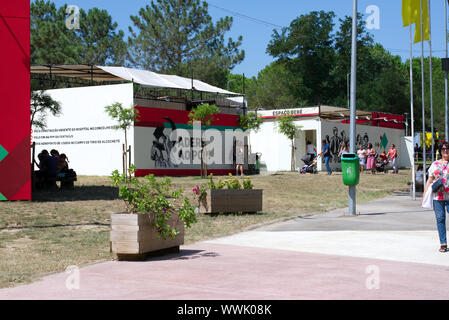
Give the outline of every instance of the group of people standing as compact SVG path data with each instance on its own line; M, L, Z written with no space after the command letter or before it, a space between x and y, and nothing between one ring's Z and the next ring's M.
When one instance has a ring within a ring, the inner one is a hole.
M371 143L368 143L367 148L362 145L360 145L357 155L359 159L359 164L360 172L363 172L366 168L366 170L370 170L373 175L376 171L376 160L377 158L386 165L390 162L393 168L393 175L398 173L397 163L398 157L398 152L394 144L392 144L386 155L384 151L378 156L376 151ZM319 154L322 156L327 170L327 174L332 174L332 170L329 164L329 160L332 158L330 151L329 145L326 140L322 140L322 152ZM349 147L347 143L343 141L340 148L338 155L339 159L343 155L349 152Z
M383 152L378 155L372 144L368 142L367 148L365 148L361 144L358 151L357 150L357 155L360 160L359 164L360 168L360 172L363 172L366 168L366 170L370 170L373 175L376 171L376 160L385 165L391 164L393 168L393 175L398 173L397 163L398 157L398 151L393 143L387 153Z

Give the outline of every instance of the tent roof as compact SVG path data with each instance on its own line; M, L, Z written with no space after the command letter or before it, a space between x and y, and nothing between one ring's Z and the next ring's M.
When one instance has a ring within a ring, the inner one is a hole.
M199 80L181 77L181 76L160 74L147 70L135 69L123 67L114 67L87 65L37 65L31 67L31 74L48 74L63 77L77 78L86 80L99 81L132 81L146 87L165 88L169 88L200 91L220 94L235 95L242 95L239 93L234 93L208 84Z

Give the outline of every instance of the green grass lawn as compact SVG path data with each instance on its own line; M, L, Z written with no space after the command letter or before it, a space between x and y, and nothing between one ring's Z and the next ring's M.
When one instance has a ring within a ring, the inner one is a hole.
M7 287L32 281L46 273L63 271L70 265L80 266L87 263L112 259L109 242L110 213L125 211L124 203L118 197L118 190L110 186L110 179L106 177L95 177L79 176L74 190L62 190L33 193L33 202L23 201L0 202L0 287ZM341 173L336 173L330 176L323 174L314 175L310 174L304 175L288 172L279 172L275 174L251 176L255 188L264 190L263 212L254 214L199 215L197 223L185 231L185 245L191 243L239 232L260 224L265 224L285 218L308 215L348 206L348 188L343 185ZM362 174L357 190L357 203L365 202L384 197L395 191L409 191L408 183L411 179L409 170L402 170L399 175L385 174ZM208 181L196 177L171 178L175 186L182 187L187 195L193 197L192 188L198 184L204 184Z

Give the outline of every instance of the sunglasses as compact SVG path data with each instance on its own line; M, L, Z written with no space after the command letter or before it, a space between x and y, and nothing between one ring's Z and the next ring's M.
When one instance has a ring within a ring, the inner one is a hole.
M449 148L441 148L441 151L448 151L449 149Z

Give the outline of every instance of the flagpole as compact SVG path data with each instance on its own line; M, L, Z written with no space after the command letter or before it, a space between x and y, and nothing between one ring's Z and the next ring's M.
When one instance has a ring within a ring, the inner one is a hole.
M429 26L429 63L430 75L429 73L430 79L430 101L431 123L431 154L432 164L434 161L435 154L434 149L434 130L433 109L433 87L432 66L432 55L431 34L431 11L430 0L426 0L428 1L428 14L429 22L428 20Z
M448 120L449 122L448 109L448 73L449 72L445 71L445 137L446 141L449 141L449 131L448 126L449 128ZM445 4L445 58L448 58L448 43L447 22L447 0L443 0Z
M426 183L426 146L425 142L426 138L425 129L425 98L424 75L424 52L423 29L423 0L420 0L420 20L421 28L420 33L421 31L421 78L422 86L421 84L422 90L422 129L423 137L422 141L423 159L423 167L424 171L423 178L423 184L425 187Z
M412 27L410 23L409 25L410 41L409 40L410 48L410 98L411 104L410 102L411 114L411 129L412 145L414 149L414 147L414 109L413 88L413 73L412 62L413 58L412 37ZM411 160L412 178L412 196L413 200L416 200L416 192L415 171L415 163L414 161L415 159L414 154Z
M352 37L351 60L351 81L350 104L350 153L356 153L355 145L356 143L356 92L357 50L357 6L358 2L357 0L353 0L353 8L352 31ZM356 186L349 186L348 195L348 210L350 215L356 215Z

